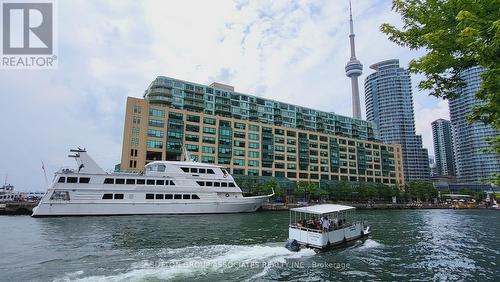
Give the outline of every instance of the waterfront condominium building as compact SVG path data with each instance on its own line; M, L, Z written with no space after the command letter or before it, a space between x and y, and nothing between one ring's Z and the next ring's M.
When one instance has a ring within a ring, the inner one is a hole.
M388 145L376 140L371 123L361 120L236 92L233 87L215 82L209 86L161 76L155 79L146 90L143 98L128 97L127 101L121 164L120 170L141 170L146 163L155 160L180 160L182 147L186 148L191 158L198 161L223 165L230 169L234 175L253 175L279 177L286 177L295 181L340 180L378 182L393 185L404 185L401 146L396 144Z
M453 145L452 138L451 125L450 121L442 119L437 119L431 123L433 135L434 151L435 155L436 167L436 175L455 175L455 164L453 152Z
M430 173L427 149L422 148L422 140L421 136L415 134L415 127L411 83L411 79L408 71L399 66L399 60L395 59L379 62L369 67L376 71L369 75L365 81L365 95L367 120L374 123L378 133L377 137L384 142L392 144L395 143L402 145L404 174L406 181L426 180L430 179Z
M463 88L458 91L459 97L449 101L449 108L452 128L457 178L461 182L477 182L490 179L496 173L500 173L500 160L496 154L484 152L490 146L485 139L496 136L500 133L495 129L481 123L470 123L466 120L466 116L470 114L473 107L481 102L474 97L481 84L481 67L474 67L463 72L461 76L466 84Z

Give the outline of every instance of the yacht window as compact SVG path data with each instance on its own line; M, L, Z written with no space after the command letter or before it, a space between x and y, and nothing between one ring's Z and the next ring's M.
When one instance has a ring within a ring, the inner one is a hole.
M229 187L235 187L235 184L233 183L229 183Z
M68 177L67 179L67 183L77 183L77 177Z
M146 194L146 199L154 199L154 194Z
M155 185L155 180L153 179L147 179L147 185Z
M220 187L220 183L218 182L214 182L214 187Z
M156 185L164 185L164 180L156 180Z
M112 199L113 198L113 194L109 193L107 193L103 195L102 199Z
M212 182L206 182L205 185L210 186L212 186Z
M184 171L184 172L189 173L189 168L183 167L180 168Z
M165 172L166 168L166 166L162 164L161 164L159 165L158 166L158 172Z
M200 199L199 196L194 194L193 196L192 194L192 199Z
M126 179L126 184L136 185L135 184L135 179Z
M222 187L227 187L227 182L223 182L219 185Z
M145 183L145 179L137 179L137 185L144 185Z
M190 171L192 173L198 173L198 169L196 168L191 168Z
M114 184L114 179L112 178L107 178L104 180L104 184Z
M124 199L124 194L114 194L114 199Z
M162 194L156 194L155 197L157 199L164 199L164 195Z
M80 177L79 179L79 183L88 183L90 182L90 178L86 177Z
M190 194L183 194L183 199L184 199L187 200L185 199L189 200L190 198Z
M182 199L182 195L180 194L175 194L174 197L174 199Z
M125 179L119 179L119 178L115 180L115 183L118 184L124 184L125 183Z
M200 175L202 172L203 174L206 173L206 169L202 168L200 168L199 171Z
M175 186L175 184L171 179L169 182L169 185Z
M202 181L197 181L198 185L201 186L205 186L205 183Z
M68 191L57 191L57 190L53 192L50 199L53 200L62 200L66 201L70 200L69 193Z
M207 169L207 173L210 174L215 174L215 172L211 169Z
M165 199L172 199L173 197L173 195L171 194L165 194Z
M59 177L58 182L59 183L65 183L65 179L66 181L65 177Z

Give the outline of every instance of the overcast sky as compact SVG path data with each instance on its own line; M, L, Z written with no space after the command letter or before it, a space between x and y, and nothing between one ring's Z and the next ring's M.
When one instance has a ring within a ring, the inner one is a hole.
M349 57L348 0L309 1L70 1L58 1L58 14L56 20L58 30L59 64L57 70L0 70L1 143L0 150L0 173L3 177L8 173L10 182L19 190L45 191L46 187L41 166L43 160L50 180L60 166L74 166L74 160L67 158L68 150L76 146L85 147L103 168L111 170L120 160L125 102L127 96L141 97L148 85L158 74L204 84L216 81L233 85L237 91L351 116L350 83L343 69ZM423 53L406 50L392 43L379 30L380 24L387 22L400 25L400 16L391 11L391 0L352 0L358 59L364 64L364 73L360 78L361 94L366 75L372 73L368 66L382 60L397 58L405 67L410 59ZM414 104L417 133L423 135L424 145L433 156L431 121L440 118L449 118L447 102L431 97L417 90L418 77L413 77ZM364 118L364 93L361 99Z

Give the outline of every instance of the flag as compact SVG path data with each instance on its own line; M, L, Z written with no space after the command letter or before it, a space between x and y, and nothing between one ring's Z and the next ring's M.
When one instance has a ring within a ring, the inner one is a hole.
M45 169L43 161L42 162L42 170L45 171Z

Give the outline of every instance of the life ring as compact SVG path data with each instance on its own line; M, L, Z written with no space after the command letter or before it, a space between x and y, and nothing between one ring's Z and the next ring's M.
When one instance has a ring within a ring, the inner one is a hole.
M227 178L228 174L226 173L222 176L225 178Z
M227 197L229 197L229 194L227 193L224 195Z

